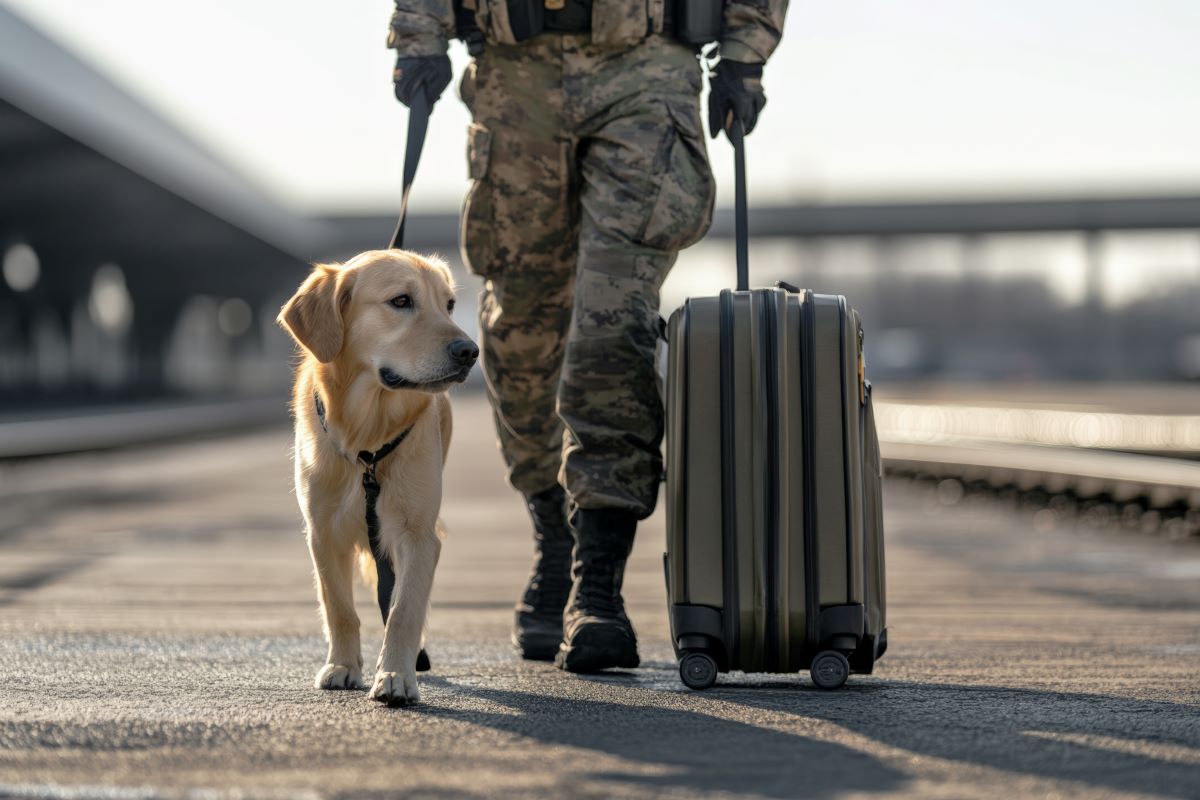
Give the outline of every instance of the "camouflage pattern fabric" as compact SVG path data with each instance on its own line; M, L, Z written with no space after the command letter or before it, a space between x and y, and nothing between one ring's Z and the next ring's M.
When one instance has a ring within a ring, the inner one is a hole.
M412 57L442 55L446 53L449 40L456 36L453 0L396 0L387 38L387 46L397 51L399 57Z
M587 35L543 34L520 46L490 45L465 74L460 90L474 117L469 136L470 189L463 212L462 249L470 268L486 280L480 310L484 373L512 486L528 495L562 483L578 508L625 508L643 517L653 511L661 475L662 403L656 359L660 287L680 249L698 241L710 224L714 192L699 116L700 69L690 49L658 34L623 48L593 45Z
M722 58L745 63L765 64L779 43L789 0L730 0L725 4L720 52Z
M789 0L726 0L721 48L722 57L747 63L765 63L778 44ZM396 0L388 38L388 46L397 50L399 55L412 57L444 54L449 40L455 36L453 0ZM627 46L643 41L648 31L661 33L663 29L663 3L672 0L592 0L592 44ZM475 11L477 23L489 44L515 44L509 18L507 0L464 0L463 7Z

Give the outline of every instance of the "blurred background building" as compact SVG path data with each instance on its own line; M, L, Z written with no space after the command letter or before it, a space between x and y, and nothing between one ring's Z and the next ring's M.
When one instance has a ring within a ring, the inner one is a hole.
M0 398L4 408L33 408L182 393L246 392L275 388L286 376L286 352L267 328L271 305L302 270L317 238L316 226L279 208L182 132L10 10L0 7L0 240L3 280L0 290Z
M782 280L848 296L869 322L868 356L876 382L1034 383L1046 381L1171 382L1200 380L1200 105L1200 50L1194 47L1200 8L1189 2L1113 2L1098 4L975 3L855 4L834 9L795 2L779 55L767 69L768 106L750 145L754 283ZM316 2L210 3L199 9L134 0L82 5L64 0L7 0L0 13L0 412L24 413L172 398L280 397L287 382L290 346L274 326L275 312L312 263L384 244L398 197L404 114L389 94L390 55L381 44L391 3L381 0L336 9ZM450 92L439 106L413 199L412 246L441 253L452 261L468 294L477 286L458 264L455 208L466 187L462 148L466 112ZM714 291L732 281L731 219L722 209L708 240L683 254L664 289L664 314L690 294ZM724 206L729 197L730 158L724 141L710 145ZM462 323L473 326L471 303L462 303ZM456 44L451 55L460 69L466 56Z

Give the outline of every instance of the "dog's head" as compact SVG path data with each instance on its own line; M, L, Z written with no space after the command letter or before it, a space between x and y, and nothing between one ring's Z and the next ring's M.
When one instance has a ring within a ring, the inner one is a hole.
M466 378L480 350L453 321L454 291L447 266L406 251L366 251L343 265L317 265L279 314L278 321L315 359L327 363L335 360L370 371L385 388L439 391Z

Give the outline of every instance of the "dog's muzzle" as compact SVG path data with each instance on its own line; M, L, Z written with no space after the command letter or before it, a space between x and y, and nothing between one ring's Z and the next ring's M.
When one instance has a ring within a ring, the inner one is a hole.
M479 355L479 348L473 341L464 338L451 341L446 348L446 371L436 378L420 381L411 381L388 367L381 367L378 372L380 381L389 389L413 389L427 391L439 391L454 383L461 383L466 380Z

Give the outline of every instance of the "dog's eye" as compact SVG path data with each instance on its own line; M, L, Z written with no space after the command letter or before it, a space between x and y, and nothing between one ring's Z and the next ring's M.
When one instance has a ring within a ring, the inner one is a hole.
M447 305L447 309L448 313L452 313L454 310L457 301L453 298L449 298Z
M400 309L405 309L412 308L413 304L411 296L407 294L402 294L390 299L388 303L395 308Z

